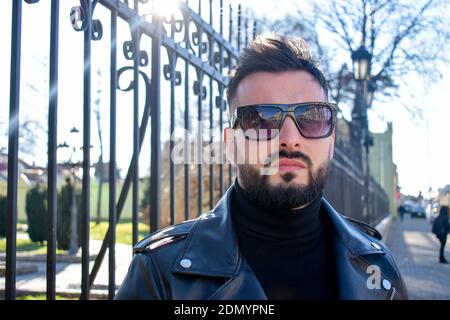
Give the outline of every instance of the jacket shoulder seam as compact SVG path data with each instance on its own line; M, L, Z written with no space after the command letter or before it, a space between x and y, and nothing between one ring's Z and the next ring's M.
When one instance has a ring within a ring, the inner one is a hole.
M382 240L382 236L377 229L370 225L361 221L347 217L348 216L343 216L345 219L354 225L365 234L373 237L378 240Z
M367 241L372 242L376 241L379 245L382 242L375 238L366 232L362 229L356 224L357 220L352 219L340 214L343 219L344 217L344 222L350 223L350 227L354 228L355 230L356 231L360 233L361 237L365 238ZM336 238L339 239L342 244L355 256L357 256L374 253L374 251L372 250L364 250L361 248L350 248L347 244L346 240L344 239L340 233L335 233ZM384 249L383 251L376 251L376 253L381 254L385 254L385 253Z
M134 253L139 253L149 251L185 238L191 232L194 221L185 222L182 227L186 227L185 223L190 225L185 229L178 225L171 226L155 232L147 236L136 244L133 249ZM175 228L172 230L166 230L171 227ZM176 230L180 228L182 230Z

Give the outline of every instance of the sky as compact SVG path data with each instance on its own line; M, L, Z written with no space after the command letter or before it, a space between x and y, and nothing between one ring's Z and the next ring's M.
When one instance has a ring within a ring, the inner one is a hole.
M398 167L399 182L403 193L416 195L421 191L427 195L430 185L434 193L438 189L450 183L450 153L449 130L450 108L448 107L450 99L450 66L442 66L443 79L428 87L417 79L410 79L411 87L400 89L400 94L406 102L408 98L408 90L412 89L421 95L417 98L424 103L423 120L415 119L398 103L381 103L375 100L369 114L370 129L374 132L381 132L385 130L387 121L393 121L393 133L394 161ZM50 0L42 0L37 4L31 5L24 3L23 8L21 95L20 118L22 122L27 119L34 119L46 125L48 104L48 61L50 22L49 16ZM82 144L82 106L83 34L72 29L69 17L70 8L79 5L79 1L67 0L61 1L60 20L60 38L58 143L65 142L79 148ZM100 99L99 107L102 115L101 124L106 155L109 151L108 139L109 127L108 107L109 95L109 76L98 77L96 73L99 69L103 76L109 73L109 54L108 11L99 6L94 15L104 22L104 33L102 41L92 43L92 100ZM0 71L0 132L6 132L9 106L9 93L11 17L11 0L5 2L0 13ZM131 158L132 148L132 93L125 93L118 91L118 164L124 174ZM297 9L299 2L287 0L248 0L244 3L252 9L257 17L264 15L272 19L280 18L287 12ZM38 141L43 143L36 146L34 156L26 159L40 165L46 166L46 133L40 132ZM141 175L146 175L148 166L150 151L149 135L147 133L140 159ZM127 28L124 24L119 24L119 37L118 66L131 65L123 57L121 50L122 41L129 39ZM91 158L95 162L99 155L96 118L93 114L91 127L93 148ZM168 132L168 112L163 112L163 131ZM67 159L70 155L68 150L62 150L58 152L58 159ZM74 126L81 130L79 134L70 134L69 130ZM8 145L4 136L0 136L0 148ZM168 95L162 95L162 106L169 102ZM126 86L130 75L125 75L121 86ZM177 89L176 97L182 97L182 89ZM144 100L142 89L140 99ZM180 70L184 69L184 65L179 65ZM80 161L81 154L77 153Z

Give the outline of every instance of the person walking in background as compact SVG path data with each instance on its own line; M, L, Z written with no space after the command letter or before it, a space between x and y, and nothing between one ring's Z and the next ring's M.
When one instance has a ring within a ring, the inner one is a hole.
M403 221L405 210L404 206L402 204L398 209L399 214L401 222L402 221Z
M439 216L435 220L433 224L432 231L440 241L440 250L439 263L448 263L444 256L444 250L447 239L447 235L450 229L449 218L449 206L442 206L440 209Z

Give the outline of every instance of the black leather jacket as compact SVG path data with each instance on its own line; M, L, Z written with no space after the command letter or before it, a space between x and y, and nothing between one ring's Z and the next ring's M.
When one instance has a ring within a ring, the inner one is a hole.
M199 218L166 228L150 235L138 243L134 249L135 254L126 276L117 294L115 299L195 299L204 300L208 299L259 300L267 299L265 293L244 257L240 254L229 210L231 193L236 191L231 187L213 210L200 216ZM326 200L322 199L321 208L331 223L333 235L333 246L335 261L338 299L407 299L407 291L398 269L390 252L380 240L381 236L375 229L363 223L345 218L335 211Z

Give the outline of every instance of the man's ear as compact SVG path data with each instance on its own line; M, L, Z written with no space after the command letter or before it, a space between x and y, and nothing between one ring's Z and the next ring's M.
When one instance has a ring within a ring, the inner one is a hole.
M235 151L236 150L235 145L234 133L234 129L230 128L225 128L223 132L224 136L224 140L226 153L226 157L229 162L234 165L236 156Z

